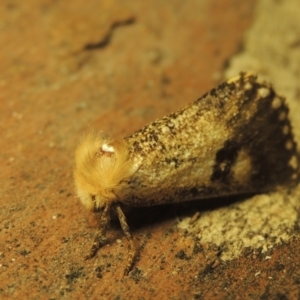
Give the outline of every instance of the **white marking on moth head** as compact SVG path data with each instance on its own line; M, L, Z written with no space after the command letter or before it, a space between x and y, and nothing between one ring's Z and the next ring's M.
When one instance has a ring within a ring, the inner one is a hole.
M285 125L282 130L283 134L286 135L290 132L290 129L288 125Z
M114 147L105 143L105 144L102 145L101 148L102 151L108 153L115 153L115 151Z
M258 93L261 98L265 98L270 95L270 89L266 87L263 87L258 89Z
M277 96L273 99L272 103L272 107L273 109L277 109L281 107L282 103L281 99Z
M298 167L298 161L296 156L294 155L293 155L290 160L289 163L289 164L292 168L296 170Z

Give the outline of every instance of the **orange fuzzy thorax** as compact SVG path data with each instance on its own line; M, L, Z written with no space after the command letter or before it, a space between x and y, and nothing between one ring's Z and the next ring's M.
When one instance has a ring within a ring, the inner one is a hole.
M118 195L123 187L124 189L125 181L133 172L132 162L129 160L128 151L126 144L123 140L119 140L109 141L93 133L89 133L84 138L77 148L75 155L75 164L74 175L77 194L84 206L89 209L95 209L103 207L105 204L117 201L117 193Z

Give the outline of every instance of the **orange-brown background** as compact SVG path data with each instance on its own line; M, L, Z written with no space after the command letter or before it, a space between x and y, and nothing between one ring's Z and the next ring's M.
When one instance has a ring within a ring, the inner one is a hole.
M241 50L244 34L253 21L256 1L215 0L191 1L132 1L126 4L122 1L65 1L41 0L16 1L2 0L0 11L0 160L0 299L221 299L247 298L276 299L283 295L290 299L299 295L300 270L299 243L297 239L276 248L271 262L245 255L228 262L218 261L218 249L208 245L198 245L194 237L177 228L178 207L151 208L135 212L144 216L138 219L132 212L127 215L135 240L141 246L140 257L130 275L123 278L123 270L126 263L127 243L115 221L109 233L109 244L99 251L97 257L87 262L82 259L90 246L98 219L83 208L75 197L72 175L74 149L83 132L90 127L114 135L125 135L156 119L189 103L218 83L230 57ZM187 207L186 214L192 216L194 210Z

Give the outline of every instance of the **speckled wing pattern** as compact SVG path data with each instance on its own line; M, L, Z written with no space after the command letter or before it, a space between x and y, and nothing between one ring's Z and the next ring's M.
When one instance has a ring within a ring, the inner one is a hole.
M156 121L125 138L125 142L128 146L130 158L136 166L136 172L126 180L127 187L118 197L120 202L124 204L141 206L154 205L206 198L247 193L256 193L269 191L277 187L296 183L299 179L299 159L288 115L288 109L283 98L277 95L271 85L257 80L256 76L241 73L238 77L232 79L218 86L185 108Z
M123 205L138 206L146 206L233 195L265 192L279 187L292 185L299 182L299 156L288 117L288 109L283 98L277 95L271 85L264 82L259 82L255 76L242 73L237 77L222 84L183 109L154 122L129 136L123 139L108 139L92 133L86 135L75 151L74 177L77 194L84 206L89 209L102 210L99 229L96 235L87 259L92 258L106 242L106 233L112 209L117 213L123 232L128 240L128 262L123 274L128 274L132 267L136 254L136 249L122 207Z

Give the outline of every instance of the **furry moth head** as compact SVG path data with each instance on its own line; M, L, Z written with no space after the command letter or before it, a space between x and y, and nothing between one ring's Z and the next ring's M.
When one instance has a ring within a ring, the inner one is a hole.
M122 140L118 140L110 141L100 136L93 133L88 133L83 139L77 148L75 154L75 163L74 176L77 193L83 205L89 209L97 209L117 200L119 191L123 188L123 183L133 172L133 163L129 160L128 150L124 141Z

